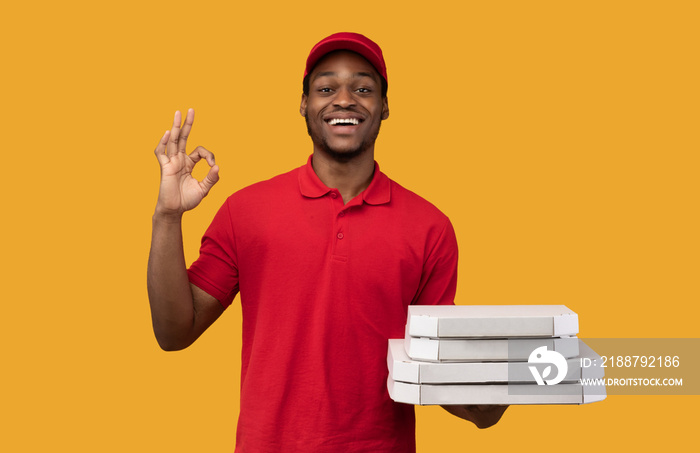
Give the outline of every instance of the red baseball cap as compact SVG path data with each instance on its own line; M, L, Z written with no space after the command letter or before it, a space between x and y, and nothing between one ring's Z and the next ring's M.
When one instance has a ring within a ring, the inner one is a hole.
M374 42L363 35L357 33L341 32L328 36L316 44L312 49L307 59L304 74L304 78L310 73L317 62L324 56L332 51L341 50L347 50L355 52L359 54L369 61L383 78L388 81L385 61L380 47Z

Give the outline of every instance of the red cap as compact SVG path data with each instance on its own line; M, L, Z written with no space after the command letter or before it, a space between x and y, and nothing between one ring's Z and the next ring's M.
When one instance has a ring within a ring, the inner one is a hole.
M317 62L324 56L332 51L341 50L347 50L355 52L359 54L369 61L383 78L388 81L385 61L380 47L374 42L363 35L356 33L343 32L331 35L318 42L312 49L307 59L304 75L304 78L310 73Z

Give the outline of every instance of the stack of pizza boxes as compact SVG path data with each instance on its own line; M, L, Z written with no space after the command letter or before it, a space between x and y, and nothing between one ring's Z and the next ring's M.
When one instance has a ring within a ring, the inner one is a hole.
M421 405L494 404L585 404L605 399L605 387L602 383L603 373L598 355L576 337L578 330L578 315L563 305L513 305L507 306L409 306L405 338L389 340L387 363L389 369L388 390L392 399L398 402Z

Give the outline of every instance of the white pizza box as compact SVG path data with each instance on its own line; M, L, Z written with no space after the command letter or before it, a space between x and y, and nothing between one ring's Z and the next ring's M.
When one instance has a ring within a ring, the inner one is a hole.
M586 404L604 400L606 396L604 386L592 386L575 383L550 385L510 384L417 384L394 381L391 377L387 378L387 386L390 397L396 402L419 405L507 404L511 405L522 404Z
M566 358L579 356L579 342L577 336L564 337L510 338L506 339L502 338L495 339L491 338L468 338L454 339L414 337L407 334L404 341L404 346L407 354L411 359L425 361L441 362L460 361L523 361L527 360L531 351L541 346L546 346L548 350L557 351Z
M410 305L408 309L407 329L410 336L417 337L445 338L495 337L499 338L520 337L551 337L572 336L578 334L578 315L563 305L439 305L435 306L419 305Z
M559 371L557 366L551 367L551 363L543 360L539 363L519 362L446 362L440 363L415 361L408 357L403 346L404 339L390 339L388 348L387 361L390 377L395 381L420 384L487 383L506 383L537 384L536 378L529 367L535 367L540 376L549 365L551 376L544 376L553 379ZM566 363L566 371L561 382L577 382L581 379L595 379L604 377L604 368L592 364L601 364L601 357L581 341L579 348L581 352L580 356L566 360L562 356L561 361ZM583 367L582 363L591 364ZM535 352L535 347L530 352Z

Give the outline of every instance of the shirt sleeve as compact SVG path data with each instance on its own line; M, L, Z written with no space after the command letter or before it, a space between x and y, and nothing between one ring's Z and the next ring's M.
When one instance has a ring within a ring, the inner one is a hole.
M202 238L199 257L188 269L189 281L215 298L225 307L229 307L239 290L238 269L234 234L232 221L230 213L230 198L219 210Z
M455 232L450 220L445 217L445 223L442 230L427 256L423 269L419 289L412 304L417 305L453 305L456 292L458 256L458 250Z

